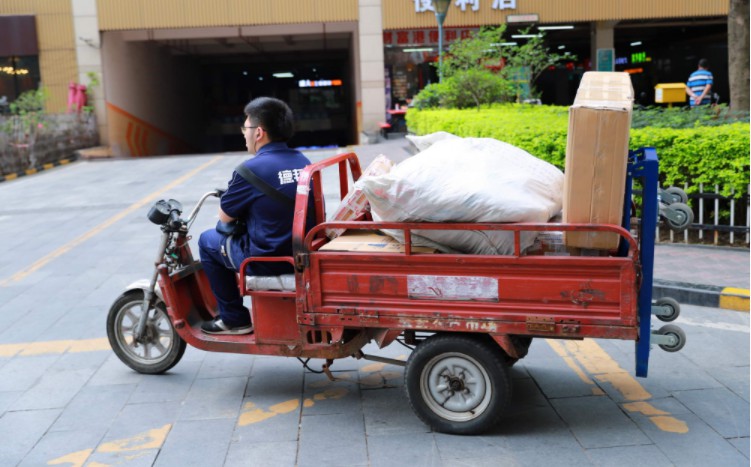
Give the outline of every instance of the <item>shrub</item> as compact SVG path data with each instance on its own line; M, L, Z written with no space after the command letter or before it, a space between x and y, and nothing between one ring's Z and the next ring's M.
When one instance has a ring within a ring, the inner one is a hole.
M664 185L682 185L685 181L694 188L698 183L717 184L721 187L723 195L729 195L732 187L736 188L737 196L747 191L749 176L749 123L737 122L731 124L685 128L644 127L631 129L630 144L631 149L648 146L655 147L659 156L661 177ZM446 131L464 137L492 137L512 144L563 169L565 162L565 153L568 125L568 107L540 106L517 104L504 104L476 110L441 109L415 110L407 113L407 122L411 131L420 135L440 131Z

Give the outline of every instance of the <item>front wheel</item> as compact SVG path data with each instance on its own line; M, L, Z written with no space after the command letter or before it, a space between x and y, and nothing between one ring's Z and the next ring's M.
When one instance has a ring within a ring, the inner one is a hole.
M496 425L509 401L511 393L511 383L506 362L501 353L492 344L472 336L440 334L432 337L420 344L410 356L405 369L405 386L410 403L417 416L438 432L467 435L481 433Z
M122 294L114 303L109 312L107 320L107 334L111 347L120 360L135 371L146 374L158 374L167 371L179 362L186 350L186 343L176 332L166 312L165 304L159 300L150 310L144 335L140 342L136 341L134 337L135 330L142 312L142 303L145 293L141 290L132 290Z

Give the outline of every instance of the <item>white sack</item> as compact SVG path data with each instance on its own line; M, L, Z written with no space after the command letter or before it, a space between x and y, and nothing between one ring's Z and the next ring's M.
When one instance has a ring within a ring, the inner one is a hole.
M387 174L358 180L369 201L374 220L402 222L546 222L561 210L562 202L563 173L554 166L512 145L491 138L460 138L450 134L432 142L427 149L399 164ZM513 254L513 233L496 231L441 231L419 230L413 232L413 242L418 245L433 247L445 252L460 252L480 254ZM535 233L522 234L522 249L529 247L534 241ZM403 242L402 231L385 231L391 235Z
M460 139L462 138L452 134L444 131L441 131L422 136L412 135L406 135L406 137L419 151L423 151L427 149L436 142L448 139Z

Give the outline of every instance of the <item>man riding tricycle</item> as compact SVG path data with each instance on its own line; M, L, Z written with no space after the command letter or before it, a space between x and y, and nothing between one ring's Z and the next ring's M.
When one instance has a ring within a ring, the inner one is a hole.
M645 202L639 240L623 227L605 224L509 223L374 222L367 212L351 221L326 222L321 170L338 168L341 198L347 194L350 175L356 182L362 173L356 154L341 154L311 165L284 144L284 138L251 103L243 129L250 152L258 152L249 178L236 171L227 190L206 192L186 218L179 201L160 201L150 210L149 219L161 227L162 235L152 279L134 283L115 301L108 315L107 332L114 351L125 364L143 374L161 374L179 363L187 344L208 351L325 359L325 372L337 358L364 358L405 366L405 388L412 408L419 417L437 431L473 435L497 424L511 398L510 366L525 356L534 337L573 339L594 338L624 339L637 341L637 375L645 376L650 341L674 352L686 341L680 329L667 326L653 335L649 322L651 312L671 320L663 305L651 304L651 265L643 266L645 252L651 256L649 230L653 231L657 207ZM524 255L521 239L524 232L561 232L588 231L613 233L620 237L622 249L604 257ZM505 256L426 252L413 246L412 235L415 230L505 232L513 239L513 252ZM343 251L324 247L330 242L326 229L346 229L351 232L398 230L405 240L397 251ZM200 237L201 261L194 260L189 244L191 227L206 199L221 197L219 228ZM398 341L414 349L406 362L362 354L362 347L373 341L380 349ZM263 211L290 233L286 239L272 238L273 227L259 225L256 217ZM649 163L654 154L633 154L635 164ZM251 310L243 308L242 296L250 296ZM254 174L269 186L260 189ZM273 165L275 156L289 166ZM274 190L291 201L285 201L268 190ZM631 202L625 212L631 220Z

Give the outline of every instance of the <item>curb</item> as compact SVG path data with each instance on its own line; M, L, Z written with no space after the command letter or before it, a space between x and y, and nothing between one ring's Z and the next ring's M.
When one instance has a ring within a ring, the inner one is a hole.
M710 307L736 311L749 312L750 303L750 291L746 289L676 282L655 279L653 283L653 299L668 297L672 298L682 304Z
M54 167L68 164L76 160L79 156L74 155L71 157L50 163L48 163L18 172L0 175L0 182L8 181L17 179L24 176L31 175L50 169Z

